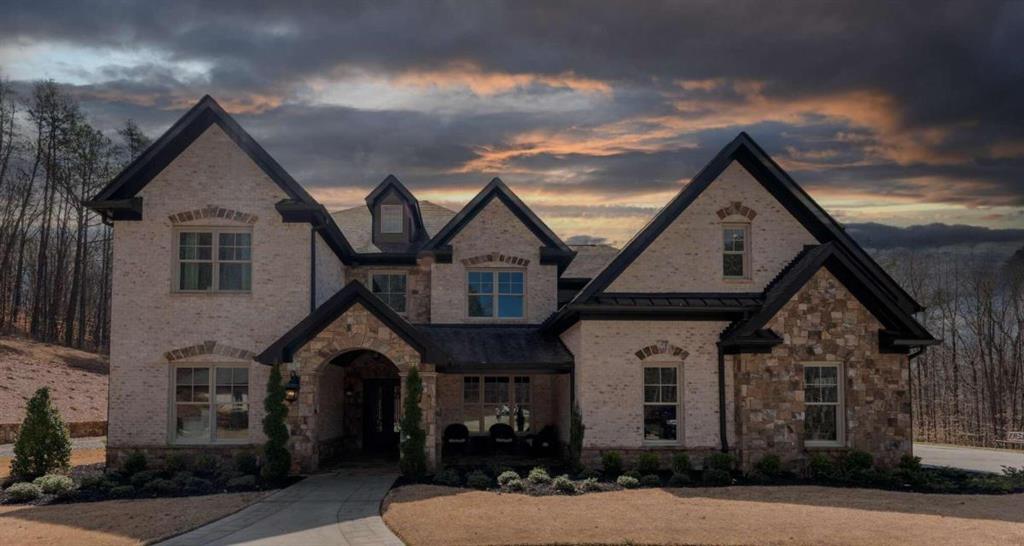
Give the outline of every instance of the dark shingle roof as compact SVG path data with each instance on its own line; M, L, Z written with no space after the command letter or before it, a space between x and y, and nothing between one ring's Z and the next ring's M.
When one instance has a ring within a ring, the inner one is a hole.
M380 253L381 249L372 243L372 216L368 206L362 205L356 207L331 213L332 217L348 241L357 252L364 253ZM419 201L419 207L427 237L432 237L457 213L453 211L429 201Z
M612 305L632 307L665 306L696 308L757 308L764 302L764 296L758 293L605 293L593 297L592 302L599 305Z
M567 371L572 368L573 358L558 338L543 335L537 325L514 326L510 325L432 325L416 325L433 343L450 357L451 364L441 367L439 371L489 371L552 372Z
M607 266L620 250L608 244L593 244L591 245L568 245L576 254L561 277L568 278L592 278Z

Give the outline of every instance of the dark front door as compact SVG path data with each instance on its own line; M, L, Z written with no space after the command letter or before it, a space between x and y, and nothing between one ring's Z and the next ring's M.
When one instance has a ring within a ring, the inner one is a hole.
M379 453L396 453L399 441L399 434L395 431L399 394L399 379L365 379L363 383L364 395L363 422L363 447L365 451Z

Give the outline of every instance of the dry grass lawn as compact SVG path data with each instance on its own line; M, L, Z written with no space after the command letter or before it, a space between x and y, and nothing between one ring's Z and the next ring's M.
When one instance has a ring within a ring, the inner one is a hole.
M0 542L6 546L37 545L115 546L144 544L182 532L235 512L265 496L265 492L246 492L194 497L111 501L36 506L0 505Z
M76 467L96 464L101 463L105 463L105 448L95 448L93 449L73 449L71 456L71 466ZM10 474L10 463L14 457L0 457L0 479L7 478Z
M572 497L559 496L535 497L422 485L397 488L385 499L384 521L401 538L410 545L529 544L766 544L865 545L1024 544L1024 496L932 495L861 489L842 489L811 486L648 489L595 493Z

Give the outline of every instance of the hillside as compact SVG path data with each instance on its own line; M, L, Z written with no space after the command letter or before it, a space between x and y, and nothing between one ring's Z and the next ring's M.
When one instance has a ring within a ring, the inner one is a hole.
M105 356L54 345L45 344L24 339L4 337L0 339L0 425L22 422L27 401L40 386L50 386L52 397L66 422L89 422L106 421L109 363Z

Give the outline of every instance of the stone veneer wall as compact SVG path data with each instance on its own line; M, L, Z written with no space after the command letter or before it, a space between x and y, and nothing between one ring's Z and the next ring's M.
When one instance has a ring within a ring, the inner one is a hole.
M407 320L413 323L426 323L430 321L431 277L431 270L432 258L419 258L417 265L413 266L345 266L345 275L347 280L357 280L372 290L370 279L371 273L406 273L406 311L403 315Z
M298 471L312 471L318 468L320 457L319 431L322 425L317 409L324 397L334 398L338 393L321 391L321 376L334 358L345 352L362 349L376 351L392 362L403 379L412 367L419 367L423 381L423 395L421 402L427 439L427 452L429 464L434 465L436 461L434 449L436 442L435 409L436 375L431 364L421 364L419 353L360 304L355 304L295 353L294 364L300 377L301 387L298 401L292 405L288 419L292 437L290 443L294 469Z
M734 359L737 438L735 445L746 468L767 453L777 454L790 464L798 464L817 448L804 449L803 440L804 396L803 385L803 364L818 362L840 363L844 382L846 447L871 452L879 464L896 464L901 456L911 452L911 405L907 355L879 353L878 339L879 322L830 272L822 268L767 325L787 340L768 354L743 354Z
M650 246L636 258L608 288L608 292L760 292L805 245L818 243L811 234L755 179L739 163L733 162ZM750 225L750 258L751 278L747 280L722 279L722 223L741 223Z

